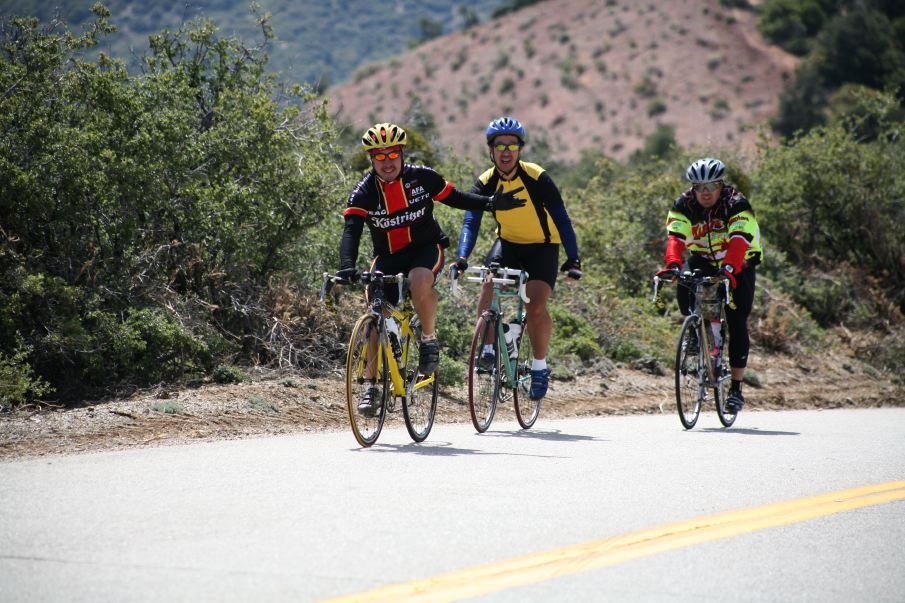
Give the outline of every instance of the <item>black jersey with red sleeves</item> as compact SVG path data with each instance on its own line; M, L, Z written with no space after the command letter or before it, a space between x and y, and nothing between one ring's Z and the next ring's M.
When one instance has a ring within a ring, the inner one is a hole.
M372 170L356 185L349 198L344 216L356 215L364 218L371 234L376 255L397 253L410 245L420 246L425 244L438 243L443 235L441 228L433 216L433 201L443 201L454 188L438 172L425 166L405 164L398 178L388 183L381 181Z

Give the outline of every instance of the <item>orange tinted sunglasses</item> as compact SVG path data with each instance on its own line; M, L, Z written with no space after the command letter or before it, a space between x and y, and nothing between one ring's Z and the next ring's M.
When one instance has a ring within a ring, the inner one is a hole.
M371 158L381 161L388 159L394 160L400 157L401 152L397 151L392 151L388 153L379 153L371 154Z

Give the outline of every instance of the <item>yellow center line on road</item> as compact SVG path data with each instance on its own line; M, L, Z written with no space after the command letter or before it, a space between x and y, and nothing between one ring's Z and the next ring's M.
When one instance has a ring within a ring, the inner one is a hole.
M569 546L429 578L417 580L332 599L323 603L383 602L404 603L440 603L454 601L594 569L670 550L768 528L800 522L844 511L905 499L905 481L896 481L834 492L747 509L712 515L580 544Z

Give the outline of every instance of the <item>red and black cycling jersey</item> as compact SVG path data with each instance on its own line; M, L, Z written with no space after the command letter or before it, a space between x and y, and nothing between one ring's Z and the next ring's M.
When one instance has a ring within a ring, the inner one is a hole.
M448 239L433 215L433 204L435 200L460 209L473 209L484 208L489 200L485 197L458 191L437 172L427 166L404 164L400 176L391 182L385 182L378 178L374 171L369 172L354 188L348 200L344 215L346 223L340 247L341 268L353 268L358 254L358 247L363 224L367 224L373 243L375 256L397 253L409 247L441 243L444 247L448 245Z

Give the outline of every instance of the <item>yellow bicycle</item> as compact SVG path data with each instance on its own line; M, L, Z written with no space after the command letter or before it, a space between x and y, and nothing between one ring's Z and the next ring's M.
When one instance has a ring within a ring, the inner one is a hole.
M406 427L412 439L417 442L425 441L432 427L437 407L439 385L436 372L426 376L417 372L421 334L420 322L411 303L408 280L403 274L387 275L380 272L366 272L361 274L357 282L367 287L368 310L357 321L352 331L348 346L346 369L346 395L348 412L354 436L361 446L368 447L376 442L384 424L387 413L396 411L400 400ZM352 284L347 281L325 272L321 298L325 301L334 284ZM376 388L372 393L378 403L376 410L359 409L359 402L369 388ZM384 285L398 285L400 306L396 307L384 298Z

